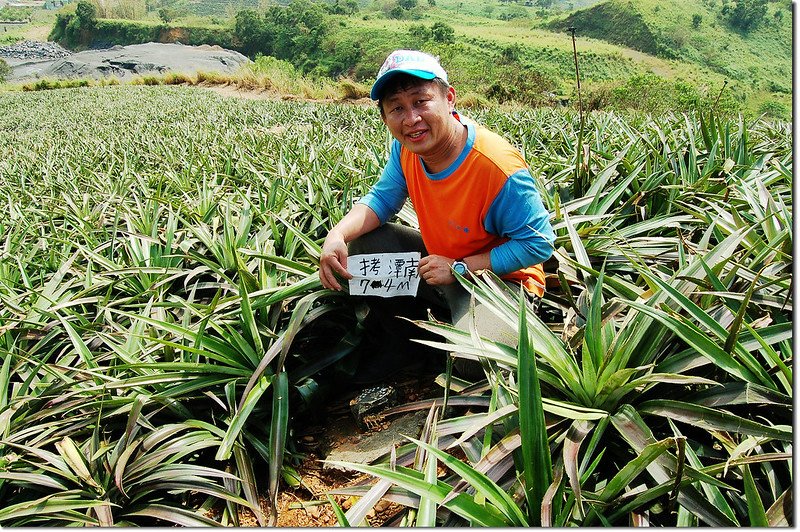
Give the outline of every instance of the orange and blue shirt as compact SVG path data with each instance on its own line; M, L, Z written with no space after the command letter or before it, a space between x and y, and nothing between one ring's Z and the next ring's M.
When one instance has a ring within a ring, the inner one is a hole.
M539 193L527 165L518 150L500 136L471 121L462 120L468 131L468 139L459 157L445 170L435 173L428 172L420 157L403 148L397 140L393 141L389 159L379 180L359 202L371 208L383 224L400 210L406 198L410 198L418 218L421 235L428 253L458 259L490 251L491 269L500 277L520 281L528 291L542 296L544 287L544 274L541 264L552 255L555 236Z

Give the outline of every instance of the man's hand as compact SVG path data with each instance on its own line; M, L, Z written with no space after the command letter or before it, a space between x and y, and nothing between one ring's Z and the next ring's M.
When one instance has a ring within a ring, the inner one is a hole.
M347 246L343 238L335 232L331 232L327 236L323 245L320 260L320 267L319 274L322 285L326 288L339 291L343 289L334 275L337 274L347 280L352 279L352 275L346 270L348 253Z
M455 277L451 269L454 259L438 255L429 255L420 259L419 268L420 276L424 281L430 285L449 285L456 281Z
M320 259L320 269L319 274L322 285L326 288L340 291L342 289L335 275L336 274L349 281L353 276L346 271L348 254L347 243L375 229L380 226L380 222L374 211L368 206L361 204L356 204L336 225L328 234L324 242Z

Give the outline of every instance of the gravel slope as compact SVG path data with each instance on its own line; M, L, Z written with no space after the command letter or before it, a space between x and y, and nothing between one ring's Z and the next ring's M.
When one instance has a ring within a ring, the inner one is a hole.
M53 48L54 43L39 43L28 41L24 44L13 45L18 48L10 51L8 47L0 48L0 54L13 69L9 81L21 81L38 78L99 78L113 76L125 80L137 75L173 72L192 75L199 71L224 73L231 73L250 60L245 56L237 52L210 45L192 46L175 43L150 43L71 53L58 46L63 52Z

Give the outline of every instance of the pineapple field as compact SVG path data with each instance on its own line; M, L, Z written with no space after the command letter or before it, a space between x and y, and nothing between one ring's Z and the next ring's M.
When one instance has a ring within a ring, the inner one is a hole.
M719 118L714 113L649 115L591 112L582 120L575 109L500 107L460 110L519 146L530 166L557 235L554 258L545 265L549 287L538 310L490 274L461 283L519 333L518 348L485 340L432 319L417 322L418 330L440 336L426 346L482 362L484 378L470 383L445 370L430 383L436 393L385 412L421 411L427 416L421 430L370 463L337 463L362 481L309 496L298 471L308 455L298 438L320 382L350 375L364 332L364 310L348 295L323 289L316 273L324 235L380 175L391 140L374 105L229 98L195 87L111 86L0 94L0 458L0 526L227 526L280 524L283 493L324 508L340 525L461 526L791 526L793 501L793 171L791 122ZM388 503L392 515L378 524L374 507ZM404 224L417 223L407 207L399 216Z

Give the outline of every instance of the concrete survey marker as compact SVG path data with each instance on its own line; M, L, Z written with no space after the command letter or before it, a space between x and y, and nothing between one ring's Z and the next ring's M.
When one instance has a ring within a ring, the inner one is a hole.
M334 443L326 457L324 469L338 469L344 471L348 470L336 464L331 464L326 461L336 461L363 464L369 464L388 454L393 446L401 445L408 442L406 436L417 438L428 414L427 410L422 410L403 415L386 421L380 430L372 431L350 440L345 440Z

